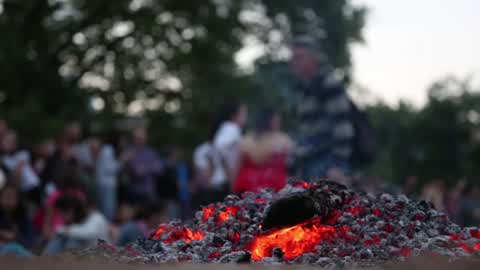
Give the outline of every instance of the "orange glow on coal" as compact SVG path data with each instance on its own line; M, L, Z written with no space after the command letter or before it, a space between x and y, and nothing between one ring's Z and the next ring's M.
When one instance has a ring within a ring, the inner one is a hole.
M237 212L240 211L240 208L235 206L229 206L231 207L227 207L224 211L219 212L217 216L216 217L217 225L220 225L230 219L230 216L236 216ZM202 209L202 220L205 222L209 220L210 218L215 217L215 213L217 209L212 205L209 206Z
M316 218L312 220L298 225L273 231L256 237L252 243L248 247L248 248L252 255L253 260L258 261L266 257L270 257L274 248L281 248L284 253L285 259L289 260L299 256L305 253L314 251L316 246L324 239L335 234L335 230L333 227L320 224L320 218Z
M185 237L182 239L187 243L189 243L194 240L197 241L202 240L205 236L202 232L198 231L191 231L191 230L187 228L186 227L184 231L185 233Z
M152 237L153 240L160 240L164 235L168 237L162 241L165 243L170 244L180 240L184 240L187 244L193 241L198 241L202 240L205 236L201 231L193 231L185 227L176 229L178 228L169 227L165 225L161 225L157 230Z
M214 216L215 211L215 207L212 205L207 207L206 207L202 209L203 215L202 214L202 219L204 222L208 221L208 219Z
M159 240L164 232L166 231L167 227L166 225L160 225L156 232L154 234L152 238L154 240Z
M230 215L235 216L236 214L240 209L238 207L230 206L232 207L227 207L227 209L226 210L219 213L218 218L219 223L223 223L227 221L230 217Z

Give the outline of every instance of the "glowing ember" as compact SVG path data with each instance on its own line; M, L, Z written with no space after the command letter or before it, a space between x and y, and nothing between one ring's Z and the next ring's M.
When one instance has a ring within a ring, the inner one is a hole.
M368 239L364 241L364 244L367 245L379 245L381 242L381 240L379 236L377 235L375 235L371 238L373 239Z
M208 221L208 219L214 216L215 210L215 208L212 204L211 206L203 208L203 212L202 219L204 222Z
M253 260L257 261L267 257L270 257L274 248L280 248L284 253L285 259L289 260L308 252L312 252L319 243L324 239L334 234L335 230L333 227L320 224L320 218L316 218L310 221L290 227L273 231L257 237L248 248L252 255Z
M154 234L152 238L154 240L160 240L164 235L167 238L162 242L169 244L173 243L177 241L182 240L186 242L184 243L189 243L193 241L198 241L202 240L205 236L202 232L198 231L193 231L188 228L184 227L179 229L168 227L165 225L161 225Z
M239 232L235 232L231 234L230 234L228 238L230 238L228 239L234 243L238 243L240 241L241 237Z
M224 211L220 213L219 213L218 217L218 221L219 223L223 223L229 219L231 214L231 216L235 216L240 209L237 207L233 207L234 206L230 207L226 207L228 208Z
M259 204L265 204L269 202L265 199L261 198L257 198L256 197L255 202Z
M476 230L472 230L471 232L471 236L475 238L480 239L480 230L474 229Z
M212 253L207 257L210 259L214 259L220 257L220 253L218 252L214 252Z
M349 209L348 209L345 211L354 215L357 215L364 211L364 208L360 206L356 206L356 207Z
M308 189L310 186L311 185L307 182L299 181L301 182L297 182L292 185L299 188L301 188Z
M400 254L404 257L410 257L412 254L411 250L409 248L405 247L404 247L400 250Z
M153 234L152 239L155 240L159 240L163 234L166 230L167 229L167 225L163 224L165 225L160 225L156 232Z
M240 211L240 208L235 206L230 206L225 209L225 211L221 211L216 217L217 223L217 225L220 225L224 223L232 217L235 217L238 211ZM202 220L203 222L207 222L210 218L215 217L216 210L215 206L211 205L202 209Z
M198 241L203 239L204 238L204 234L199 231L193 231L187 228L183 228L183 229L177 231L173 233L172 234L166 241L165 239L165 243L171 243L175 242L179 240L183 240L187 243L189 243L194 240Z
M460 236L458 235L453 235L455 234L449 236L452 240L457 241L461 240Z

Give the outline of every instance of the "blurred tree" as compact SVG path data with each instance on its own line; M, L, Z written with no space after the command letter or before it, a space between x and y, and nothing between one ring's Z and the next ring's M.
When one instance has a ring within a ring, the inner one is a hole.
M473 181L480 176L480 171L476 165L480 163L480 141L478 136L480 124L480 95L478 89L476 92L469 80L462 80L452 77L448 77L433 84L430 88L426 105L421 109L415 109L402 102L397 109L380 104L366 108L376 128L380 139L381 151L376 162L370 170L373 174L382 176L386 179L392 179L400 182L410 175L416 175L423 181L429 181L435 178L445 180L448 184L465 177Z
M87 123L95 120L109 125L115 117L127 115L148 116L153 122L152 127L157 140L165 143L178 141L191 145L205 138L219 98L227 93L242 97L258 98L257 83L239 69L233 57L242 47L256 43L264 46L267 57L272 60L282 60L288 38L299 29L321 37L334 64L348 72L350 64L349 43L361 39L365 9L356 7L346 0L311 1L261 0L217 0L205 1L171 0L160 1L146 0L36 0L0 0L0 113L8 118L23 133L38 135L59 127L65 119L80 119Z

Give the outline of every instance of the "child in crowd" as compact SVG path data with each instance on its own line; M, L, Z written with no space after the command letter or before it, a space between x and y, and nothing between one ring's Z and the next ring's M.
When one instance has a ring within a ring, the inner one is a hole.
M50 241L44 251L44 255L54 255L66 250L80 249L89 247L95 245L98 240L102 240L109 241L109 224L106 218L96 209L90 206L84 201L78 198L77 196L65 195L58 199L55 204L55 209L59 211L65 222L65 226L58 229L53 240Z
M123 225L120 229L119 235L115 245L120 246L124 246L128 244L133 242L139 238L148 237L152 231L156 229L160 224L168 222L168 215L166 209L164 205L160 203L156 203L145 207L139 208L137 217L134 220Z
M78 169L74 166L69 166L64 169L64 171L62 175L55 183L47 197L45 207L37 212L34 221L37 228L42 234L44 240L51 240L55 234L56 230L66 224L61 214L54 206L60 197L65 196L73 196L80 200L86 202L86 195L84 189L80 183Z

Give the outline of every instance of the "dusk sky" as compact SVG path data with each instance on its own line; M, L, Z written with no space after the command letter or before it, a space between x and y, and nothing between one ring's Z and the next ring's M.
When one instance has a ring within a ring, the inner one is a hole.
M392 104L397 103L399 99L406 99L417 105L421 105L425 100L426 90L432 82L445 76L451 74L464 78L469 75L475 75L475 85L480 85L480 18L478 14L480 10L480 0L353 0L354 4L363 4L371 8L364 34L366 45L355 45L353 50L354 62L354 75L357 82L373 92L373 94Z

